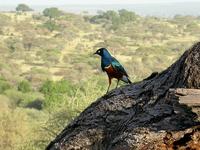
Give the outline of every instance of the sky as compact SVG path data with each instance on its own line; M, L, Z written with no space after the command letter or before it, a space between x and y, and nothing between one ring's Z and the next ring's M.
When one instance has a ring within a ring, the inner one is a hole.
M0 0L0 5L16 5L20 3L23 3L31 5L55 5L72 4L130 4L147 3L166 3L183 2L200 2L200 0Z

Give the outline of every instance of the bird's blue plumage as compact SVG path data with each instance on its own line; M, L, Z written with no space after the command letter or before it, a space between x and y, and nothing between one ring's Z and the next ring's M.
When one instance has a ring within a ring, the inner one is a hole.
M104 68L108 66L112 63L112 57L109 52L105 49L102 53L103 53L101 59L101 67L103 71L105 71Z
M118 61L119 60L117 60L113 57L112 56L112 60L111 64L113 67L115 69L119 72L127 76L128 76L128 75L124 68Z

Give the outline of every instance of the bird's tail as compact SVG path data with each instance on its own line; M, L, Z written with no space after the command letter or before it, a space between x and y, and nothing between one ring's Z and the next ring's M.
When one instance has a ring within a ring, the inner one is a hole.
M123 81L126 83L132 84L130 83L132 83L128 77L124 75L121 79Z
M131 84L132 83L128 77L128 83Z

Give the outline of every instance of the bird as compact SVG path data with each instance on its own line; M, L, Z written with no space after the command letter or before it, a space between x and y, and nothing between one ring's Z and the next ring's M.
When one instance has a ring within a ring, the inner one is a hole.
M131 82L127 73L123 66L121 65L117 59L112 56L106 48L101 48L97 50L94 54L101 56L101 67L104 73L105 72L106 72L108 76L109 84L108 88L106 93L108 93L110 88L111 83L113 78L116 78L117 80L117 84L115 88L117 88L120 80L128 84L129 84L133 83Z

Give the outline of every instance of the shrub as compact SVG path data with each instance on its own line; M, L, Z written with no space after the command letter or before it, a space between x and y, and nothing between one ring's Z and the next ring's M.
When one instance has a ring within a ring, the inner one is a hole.
M0 78L0 94L4 92L6 90L11 88L10 84L6 81L5 80L1 80Z
M52 32L52 31L57 30L59 30L60 26L59 28L59 24L58 26L54 21L49 21L45 22L43 26L48 29L48 30Z
M14 107L25 107L30 103L38 99L42 100L43 99L43 95L41 93L35 92L23 93L14 89L10 89L8 90L7 90L4 92L6 96L10 99L11 105Z
M25 80L21 81L18 85L18 90L24 93L32 91L31 90L31 86L29 82Z
M65 80L58 81L56 82L48 80L42 85L42 86L40 91L44 94L45 98L44 106L47 108L55 108L62 105L65 102L66 98L67 97L72 96L74 92L74 87L69 81Z
M15 37L8 37L10 38L5 39L5 44L6 44L8 49L9 49L11 53L17 52L21 52L19 51L23 49L23 45L21 40L19 38Z

